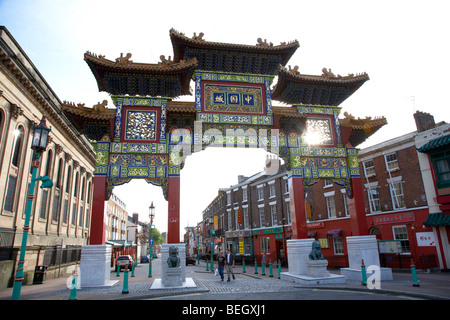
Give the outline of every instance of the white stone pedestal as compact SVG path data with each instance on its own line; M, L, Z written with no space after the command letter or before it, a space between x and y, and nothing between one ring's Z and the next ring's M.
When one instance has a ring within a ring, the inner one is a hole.
M306 239L301 239L287 240L288 265L289 264L288 272L281 272L280 279L304 285L329 284L345 283L345 276L329 274L326 270L328 263L326 260L319 260L323 262L315 263L310 261L308 256L312 249L312 245L315 239L310 238ZM316 276L311 276L312 273ZM310 270L310 266L313 268Z
M182 243L180 244L163 244L161 247L161 279L156 279L154 280L150 289L192 288L196 288L196 285L192 278L186 278L186 269L186 245ZM180 260L180 266L175 268L169 268L167 261L169 257L169 248L173 246L178 247L178 251Z
M182 282L181 275L182 270L181 266L179 267L171 268L167 268L164 279L162 279L162 282L165 287L178 287L182 286Z
M328 261L326 260L310 260L306 262L308 269L307 275L311 277L328 277L331 275L330 274L327 270Z
M341 268L341 275L343 275L350 280L362 280L361 268L362 260L363 260L367 270L370 265L376 266L380 269L381 279L379 280L393 280L391 268L380 268L377 240L375 235L369 235L365 236L358 236L346 237L347 243L347 248L349 263L349 268Z
M308 256L311 251L313 242L316 240L312 238L308 238L306 239L301 239L287 240L288 267L288 272L292 274L302 274L307 275L308 267L306 263L309 259Z
M81 288L94 287L106 287L115 285L119 280L110 280L111 249L111 245L83 245L81 253L80 270L79 281Z

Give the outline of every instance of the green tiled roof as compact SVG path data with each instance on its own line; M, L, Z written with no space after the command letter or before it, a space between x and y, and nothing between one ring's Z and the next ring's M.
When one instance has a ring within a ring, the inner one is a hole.
M427 153L427 151L429 151L433 149L438 148L445 145L450 144L450 135L447 135L442 137L434 139L430 141L421 147L417 149L419 152L423 153Z
M445 215L442 213L436 213L432 214L429 214L425 222L424 223L425 226L430 227L442 226L446 226L450 225L450 215Z

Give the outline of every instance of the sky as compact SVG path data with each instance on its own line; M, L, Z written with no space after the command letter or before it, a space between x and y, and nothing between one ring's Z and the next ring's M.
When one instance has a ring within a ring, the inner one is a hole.
M448 0L410 1L399 0L357 1L343 0L289 1L243 0L213 1L172 1L106 0L0 0L0 24L7 28L52 88L61 101L66 100L91 106L106 99L109 107L114 107L108 93L99 92L95 79L83 58L86 50L113 60L122 54L131 53L133 62L158 63L160 55L174 56L168 30L172 28L189 36L203 32L206 41L254 45L259 37L275 44L298 40L300 46L287 64L293 66L298 65L301 74L322 75L322 68L330 68L333 73L343 75L367 72L371 79L342 104L341 118L346 111L356 117L385 117L389 123L357 148L365 148L416 130L413 115L416 110L431 113L437 121L449 122L450 46L449 35ZM181 173L181 187L180 232L187 226L194 226L202 220L202 212L217 194L219 188L225 188L237 183L238 175L250 176L263 170L266 154L262 149L235 149L209 148L188 157ZM128 184L115 188L114 193L125 202L129 213L138 212L141 221L149 221L148 208L153 200L156 210L155 226L162 232L167 231L167 204L160 189L137 179ZM193 101L193 96L182 96L176 101ZM273 105L282 105L274 100Z

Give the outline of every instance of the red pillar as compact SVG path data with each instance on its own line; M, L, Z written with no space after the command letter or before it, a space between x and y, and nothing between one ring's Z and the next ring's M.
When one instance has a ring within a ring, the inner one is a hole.
M349 207L352 236L359 236L368 235L367 218L366 219L365 207L362 184L360 177L351 177L351 187L353 195L353 199L348 199L348 203Z
M290 205L291 211L292 223L293 239L303 239L307 238L307 229L305 201L304 189L303 184L303 179L300 177L292 177L290 187Z
M106 176L94 176L94 187L92 207L90 241L90 245L101 245L105 244L105 223L104 219L105 211L106 184Z
M179 234L180 232L180 176L169 176L168 197L168 226L167 243L180 243L180 238Z

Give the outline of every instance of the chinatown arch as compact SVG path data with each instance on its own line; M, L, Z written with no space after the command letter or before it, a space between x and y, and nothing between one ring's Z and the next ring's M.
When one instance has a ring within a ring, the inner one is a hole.
M127 183L133 179L142 179L161 188L168 205L168 243L180 243L180 179L184 163L190 154L204 150L207 146L261 148L283 159L289 171L289 181L293 239L307 239L304 187L325 178L345 187L349 200L352 236L368 235L362 186L358 163L358 146L387 123L385 117L358 119L344 112L344 117L340 118L341 104L369 79L367 73L336 75L325 67L319 75L301 75L299 68L286 65L299 46L298 40L275 45L259 38L254 45L233 44L205 41L203 33L189 37L171 28L169 33L173 48L173 59L160 55L161 61L152 64L133 62L129 53L113 60L88 52L83 55L96 80L99 91L110 93L116 109L106 108L107 100L92 107L66 102L62 106L62 110L78 130L95 143L96 158L90 241L90 245L105 245L104 207L114 187ZM172 101L178 97L193 94L195 102ZM273 100L287 105L282 107L272 105ZM271 88L274 77L278 77L277 83ZM194 91L189 89L192 80Z

